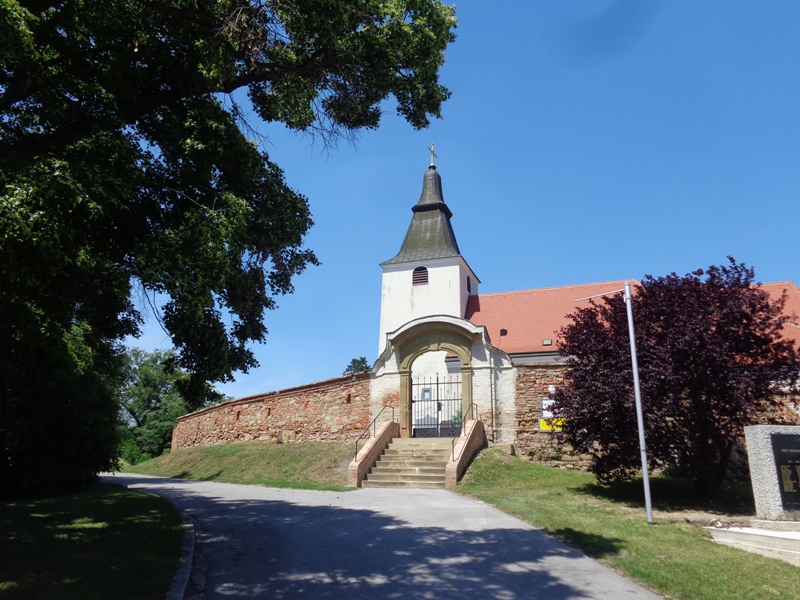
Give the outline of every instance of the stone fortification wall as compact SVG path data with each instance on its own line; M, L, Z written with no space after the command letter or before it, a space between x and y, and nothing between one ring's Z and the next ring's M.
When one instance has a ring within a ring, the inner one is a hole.
M198 446L206 446L231 442L256 440L280 442L334 440L343 440L359 436L370 422L370 393L369 372L352 375L226 402L179 418L173 431L172 450Z
M549 385L557 386L563 383L564 364L555 363L516 365L515 423L516 429L516 437L514 444L517 452L522 456L532 460L563 468L587 471L591 460L589 455L579 455L573 452L571 448L563 443L555 433L539 431L539 420L541 416L541 399L550 396Z

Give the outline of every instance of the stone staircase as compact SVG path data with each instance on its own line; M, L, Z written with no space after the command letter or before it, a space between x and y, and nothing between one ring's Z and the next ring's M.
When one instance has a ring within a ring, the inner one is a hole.
M361 487L422 488L445 488L445 467L450 458L452 450L452 438L394 438L367 475Z

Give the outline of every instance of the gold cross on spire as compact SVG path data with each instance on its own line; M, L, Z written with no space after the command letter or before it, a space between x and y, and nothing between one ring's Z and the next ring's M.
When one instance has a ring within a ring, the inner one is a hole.
M434 159L438 157L437 156L434 149L434 143L432 143L428 148L431 154L431 161L430 166L435 166L434 163Z

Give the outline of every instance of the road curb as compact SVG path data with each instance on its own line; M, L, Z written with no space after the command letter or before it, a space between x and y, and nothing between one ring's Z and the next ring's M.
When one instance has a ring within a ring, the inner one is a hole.
M180 559L173 578L166 600L184 600L191 575L195 552L195 526L188 515L179 504L169 499L171 503L179 512L183 522L184 536Z

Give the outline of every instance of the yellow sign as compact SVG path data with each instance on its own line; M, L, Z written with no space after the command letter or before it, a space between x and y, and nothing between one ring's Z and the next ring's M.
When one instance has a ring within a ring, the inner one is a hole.
M565 419L556 417L553 410L554 400L548 397L541 399L541 415L539 419L539 431L552 432L562 431Z
M539 418L539 431L548 431L555 432L562 431L565 419L561 418Z

